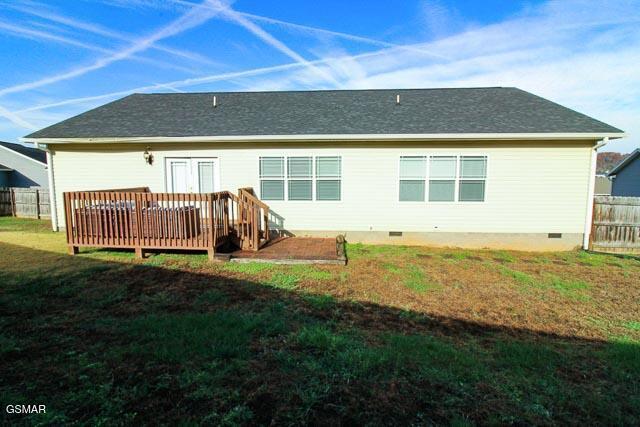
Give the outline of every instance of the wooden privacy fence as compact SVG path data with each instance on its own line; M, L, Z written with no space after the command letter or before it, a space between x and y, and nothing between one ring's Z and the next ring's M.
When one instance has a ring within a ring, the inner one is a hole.
M636 197L596 196L594 200L594 211L590 245L590 249L595 251L615 253L640 254L640 198Z
M63 193L67 239L70 253L77 253L79 246L89 246L123 248L133 248L138 256L143 256L144 249L173 249L206 250L211 259L219 247L228 242L234 243L244 249L257 250L269 240L269 234L267 221L268 207L250 194L244 195L242 189L238 196L226 191L206 194L152 193L146 188L133 189L68 192Z
M10 215L18 217L33 218L50 218L50 211L49 190L45 188L20 188L16 187L12 188L5 187L0 189L0 215Z

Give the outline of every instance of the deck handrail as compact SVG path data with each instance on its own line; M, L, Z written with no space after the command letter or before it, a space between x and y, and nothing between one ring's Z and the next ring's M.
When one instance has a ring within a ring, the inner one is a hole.
M268 223L269 207L249 193L249 189L240 189L236 195L228 191L213 193L152 193L145 186L131 189L63 192L67 241L71 253L77 253L78 247L83 246L134 248L140 257L145 249L186 249L207 250L211 259L219 247L228 242L236 239L241 248L256 251L269 240L269 228Z
M257 250L270 241L269 219L269 206L267 205L256 197L253 188L248 187L238 189L239 198L247 205L247 207L253 213L252 224L254 225L252 237L250 241L250 249Z

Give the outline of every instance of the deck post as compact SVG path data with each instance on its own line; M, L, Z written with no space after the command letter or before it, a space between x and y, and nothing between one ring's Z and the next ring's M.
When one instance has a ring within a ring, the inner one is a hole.
M211 248L208 248L207 250L208 260L210 261L214 261L215 259L215 249Z
M75 255L79 253L79 247L77 246L69 245L68 247L68 251L69 255Z
M145 255L145 253L142 247L135 247L135 254L136 258L140 259L144 259Z

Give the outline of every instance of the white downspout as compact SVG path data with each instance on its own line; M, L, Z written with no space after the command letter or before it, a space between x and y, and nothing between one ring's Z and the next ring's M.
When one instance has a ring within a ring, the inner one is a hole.
M39 147L44 148L46 151L48 170L49 196L50 200L50 210L51 222L53 231L58 231L57 205L55 189L55 183L53 169L54 168L53 161L53 156L51 150L45 145L39 144Z
M583 250L589 250L589 244L591 231L593 216L593 209L595 186L595 181L597 161L597 150L605 145L609 142L609 138L605 137L602 142L594 146L591 152L591 162L588 189L587 208L584 226L583 241Z

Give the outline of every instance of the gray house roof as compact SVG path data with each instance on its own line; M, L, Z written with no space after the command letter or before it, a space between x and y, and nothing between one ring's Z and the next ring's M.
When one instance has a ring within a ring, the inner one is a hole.
M0 146L4 147L20 154L28 157L41 163L45 164L47 163L46 154L44 151L35 148L29 147L19 144L0 141Z
M638 148L631 153L613 168L612 169L607 175L608 176L616 175L618 173L627 166L635 160L635 159L640 157L640 148Z
M86 112L28 135L25 139L52 138L178 137L199 136L332 135L378 134L382 135L423 134L524 133L623 133L619 129L517 88L488 88L296 91L278 92L242 92L134 94ZM215 95L217 107L212 106ZM395 103L399 94L400 104Z

